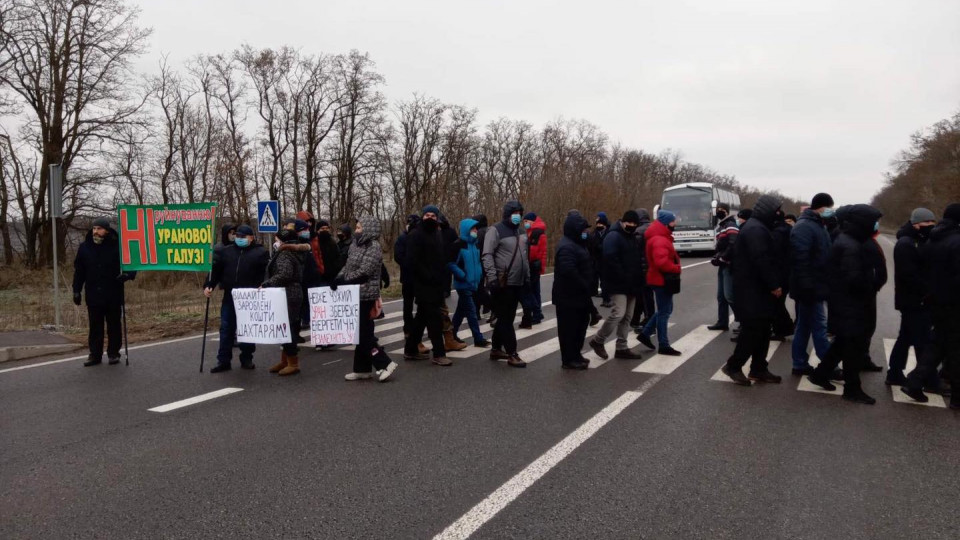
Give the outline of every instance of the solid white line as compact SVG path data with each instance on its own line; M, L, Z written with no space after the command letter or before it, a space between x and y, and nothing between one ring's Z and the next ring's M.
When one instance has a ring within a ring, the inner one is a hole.
M192 405L198 403L210 400L238 392L243 391L243 388L227 388L208 393L160 406L149 409L148 410L152 412L163 413Z
M682 266L681 269L687 269L706 264L708 264L712 261L708 260L692 264L686 266Z
M0 374L22 370L29 369L84 359L89 356L84 355L33 364L0 370ZM203 335L195 335L152 343L129 347L129 350L137 350L152 347L201 338Z
M439 534L433 540L460 540L468 538L482 526L508 505L614 418L634 402L659 381L660 377L653 377L636 391L627 391L534 461Z

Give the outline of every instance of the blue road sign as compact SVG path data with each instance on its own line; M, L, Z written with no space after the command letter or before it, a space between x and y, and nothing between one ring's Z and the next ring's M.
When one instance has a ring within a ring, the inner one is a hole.
M279 202L274 200L269 201L258 201L258 233L275 233L279 231Z

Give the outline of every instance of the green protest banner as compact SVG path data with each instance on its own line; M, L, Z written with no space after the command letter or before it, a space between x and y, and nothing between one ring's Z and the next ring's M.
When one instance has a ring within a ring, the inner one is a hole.
M215 237L216 202L191 204L138 206L134 205L122 205L117 207L120 241L121 265L124 271L164 270L209 272L211 267L211 253Z

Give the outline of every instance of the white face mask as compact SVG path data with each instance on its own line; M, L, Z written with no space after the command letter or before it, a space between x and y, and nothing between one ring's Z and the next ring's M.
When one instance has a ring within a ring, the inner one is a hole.
M276 250L280 249L278 248L283 244L279 241L275 241L273 245L274 249Z

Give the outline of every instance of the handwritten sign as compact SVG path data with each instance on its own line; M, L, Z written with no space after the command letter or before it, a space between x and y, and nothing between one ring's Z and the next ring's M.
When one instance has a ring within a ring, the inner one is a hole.
M266 288L262 289L244 288L232 289L232 293L237 320L237 341L241 343L274 344L283 344L291 342L291 331L288 314L285 288Z
M311 341L314 345L359 344L359 286L355 285L339 286L335 292L328 287L318 287L308 289L308 293L310 305L310 327Z

